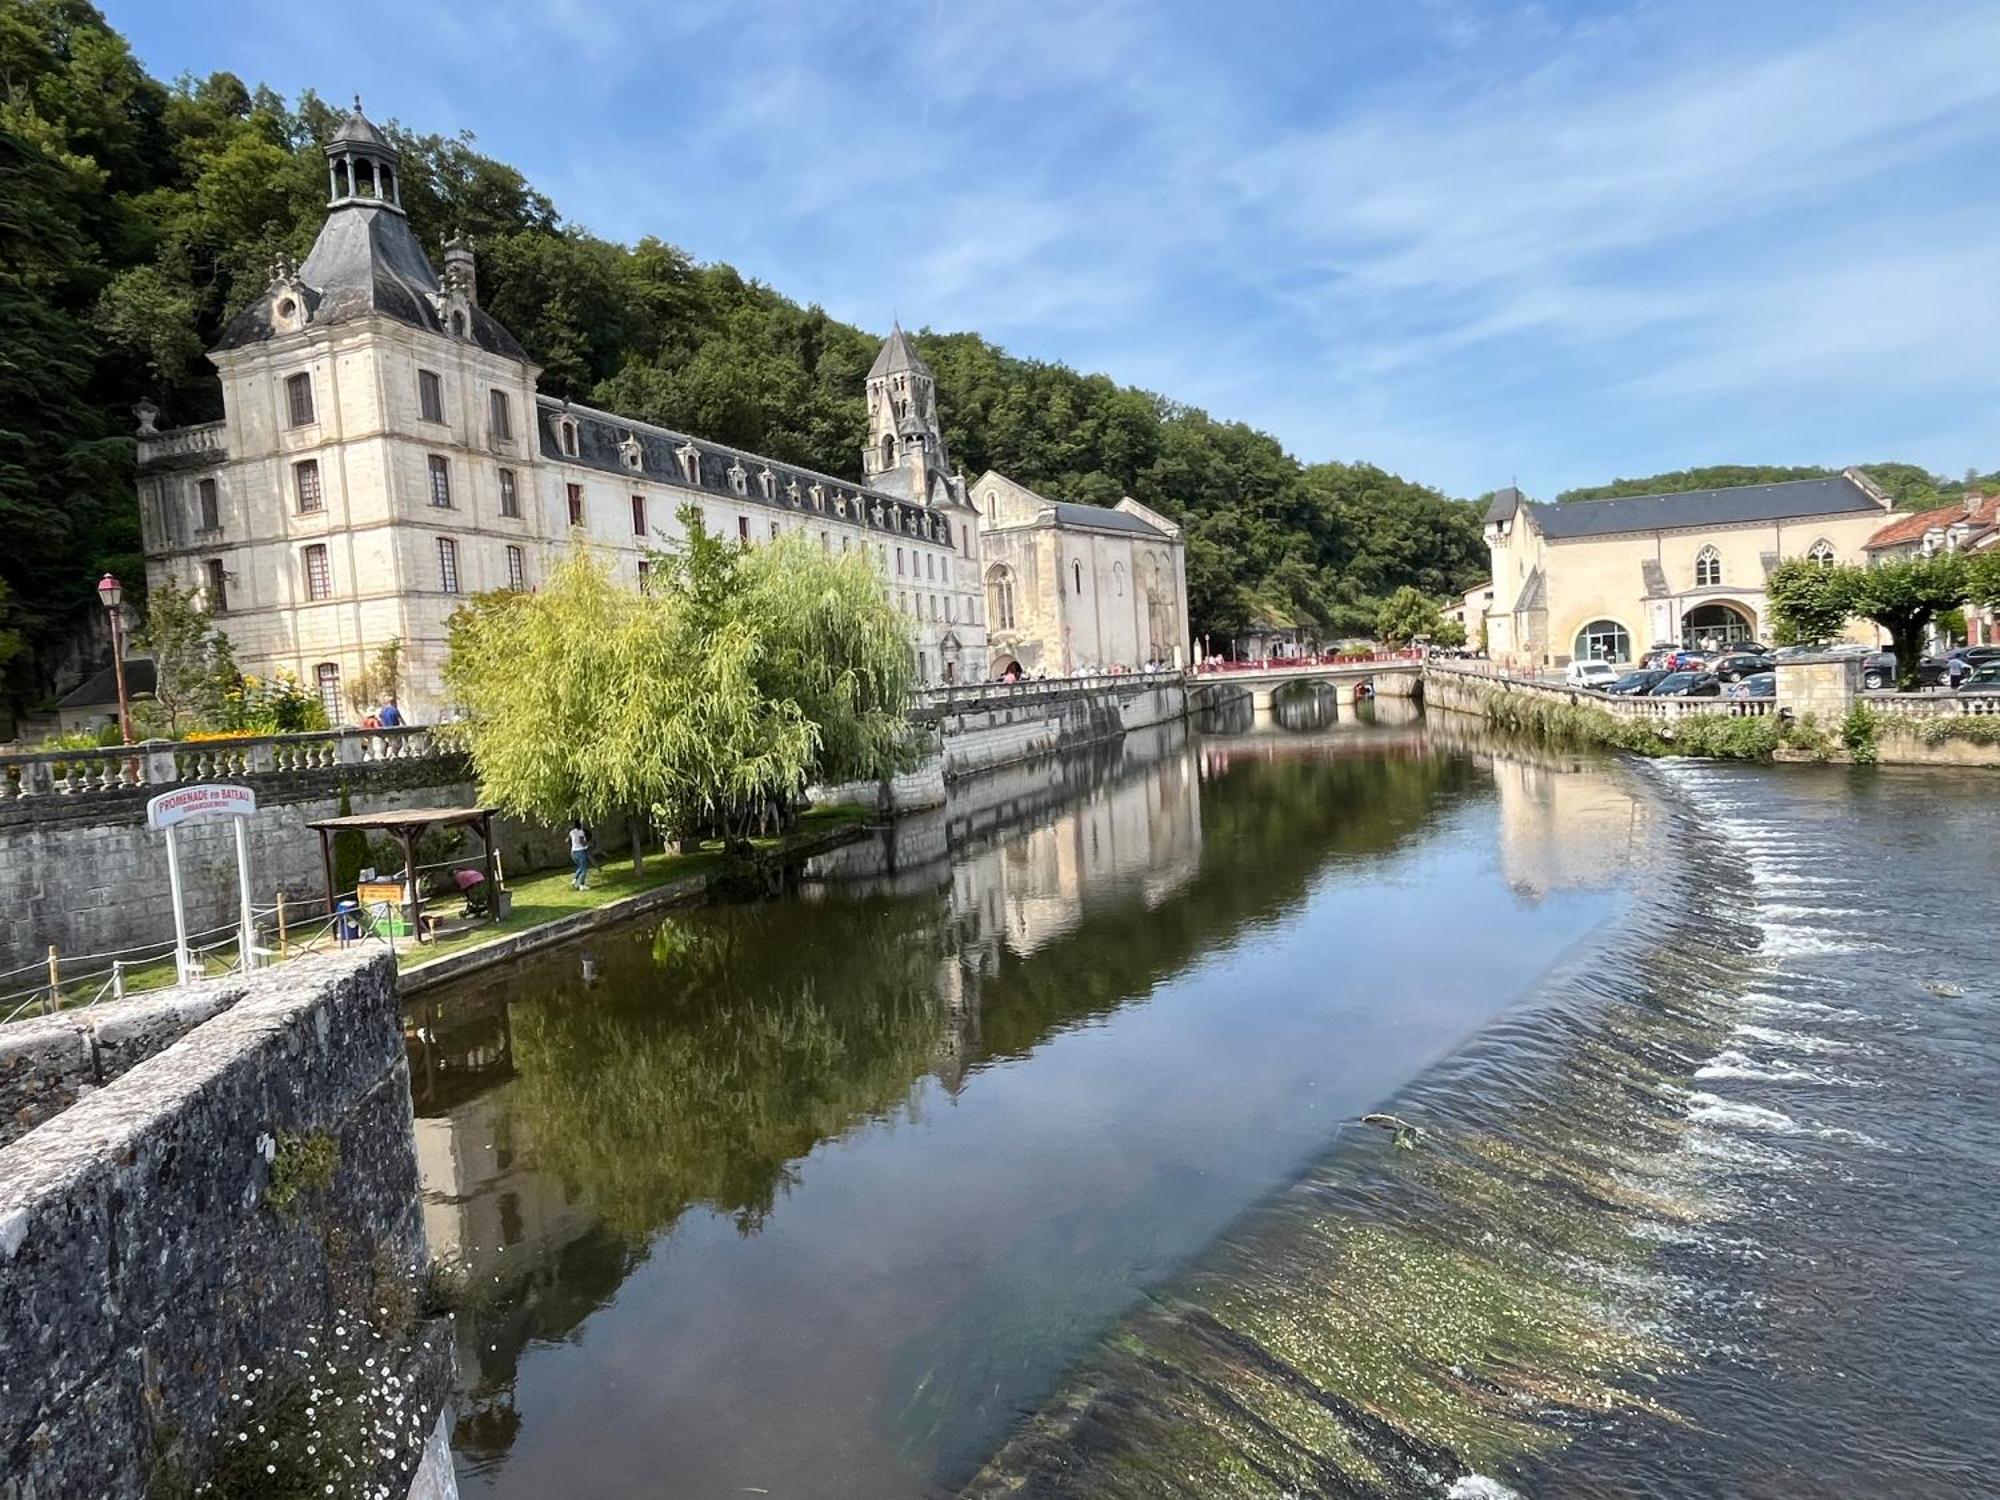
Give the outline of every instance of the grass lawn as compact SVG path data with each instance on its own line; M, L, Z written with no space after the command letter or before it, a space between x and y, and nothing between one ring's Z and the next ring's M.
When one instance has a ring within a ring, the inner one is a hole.
M710 841L694 852L647 856L643 872L634 874L628 853L620 852L593 866L587 890L575 890L568 867L509 878L506 885L513 898L510 916L500 923L464 923L457 916L463 904L456 895L426 902L426 910L454 921L452 929L420 947L405 940L399 949L405 964L419 964L614 902L688 876L712 873L724 864L720 841ZM791 835L752 840L760 852L776 852L786 843L813 839L835 829L865 823L870 815L858 806L816 808L804 814ZM176 981L171 953L157 960L125 970L125 993L169 987ZM289 928L296 939L320 933L325 919L314 902L295 912ZM101 976L64 983L64 1005L77 1005L93 999L105 981ZM233 941L202 956L211 976L221 976L235 968L236 946Z

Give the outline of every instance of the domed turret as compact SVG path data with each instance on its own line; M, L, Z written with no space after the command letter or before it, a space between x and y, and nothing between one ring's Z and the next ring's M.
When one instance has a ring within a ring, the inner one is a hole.
M383 133L364 116L358 94L352 111L341 122L325 147L330 173L330 207L358 204L403 212L400 202L399 155Z

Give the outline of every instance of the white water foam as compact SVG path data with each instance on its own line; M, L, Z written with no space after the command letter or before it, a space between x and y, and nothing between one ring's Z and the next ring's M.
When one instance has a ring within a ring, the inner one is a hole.
M1862 1019L1861 1014L1854 1010L1830 1005L1817 1001L1792 999L1762 992L1750 992L1743 996L1742 1003L1749 1012L1768 1016L1773 1015L1813 1016L1833 1020L1849 1021Z
M1446 1500L1522 1500L1518 1492L1486 1476L1472 1472L1456 1480L1446 1492Z
M1688 1117L1693 1122L1723 1127L1763 1130L1786 1134L1796 1133L1800 1128L1795 1120L1779 1111L1756 1105L1732 1102L1711 1094L1698 1092L1691 1095Z
M1836 930L1786 923L1760 922L1764 952L1781 956L1834 955L1851 953L1881 946Z
M1734 1034L1767 1046L1808 1053L1848 1052L1854 1050L1854 1044L1836 1039L1742 1023L1734 1026Z
M1694 1075L1697 1079L1727 1079L1781 1082L1816 1082L1830 1081L1808 1070L1760 1064L1741 1052L1725 1050L1697 1068Z

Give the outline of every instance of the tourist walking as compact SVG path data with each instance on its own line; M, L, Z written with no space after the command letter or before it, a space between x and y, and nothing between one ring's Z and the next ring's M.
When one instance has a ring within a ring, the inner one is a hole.
M580 890L587 889L587 880L591 839L590 834L579 819L574 819L569 830L569 846L574 869L573 888Z
M394 695L389 695L375 714L376 722L381 727L399 727L404 723Z

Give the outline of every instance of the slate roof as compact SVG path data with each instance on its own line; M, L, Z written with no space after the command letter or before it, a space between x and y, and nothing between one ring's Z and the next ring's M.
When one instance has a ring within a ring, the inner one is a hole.
M694 488L739 504L751 504L770 511L821 516L943 546L954 545L950 517L891 493L614 414L545 397L537 400L537 422L541 455L555 463L579 465L616 475ZM557 424L564 415L578 423L578 454L563 453ZM699 481L690 487L681 465L680 451L690 445L697 451ZM636 471L627 466L621 449L628 436L638 443L641 467ZM766 467L775 475L776 498L766 499L760 477ZM738 494L729 478L730 469L739 465L746 471L745 491ZM823 509L813 507L810 492L815 483L822 488ZM835 506L837 498L845 502L845 515Z
M1123 510L1064 502L1052 502L1058 525L1088 527L1139 534L1162 541L1168 540L1167 535L1140 517Z
M1513 614L1547 609L1545 574L1539 566L1530 572L1513 607Z
M1524 498L1516 487L1508 486L1494 492L1483 518L1488 523L1506 520L1524 502Z
M884 343L868 374L869 379L903 371L916 371L927 375L932 372L916 352L907 335L898 322L893 325L891 334Z
M445 332L432 298L440 292L440 281L403 213L374 203L346 202L331 209L297 278L304 286L310 326L321 326L379 313L433 333ZM277 335L272 309L283 288L275 284L227 324L215 348L231 349L266 340ZM471 309L469 335L483 350L523 362L529 357L515 338L483 309Z
M1846 474L1826 478L1686 492L1570 502L1561 504L1526 503L1540 532L1553 541L1623 533L1743 525L1796 518L1881 511L1881 502Z
M358 144L373 147L393 155L395 150L388 140L362 113L360 98L357 96L352 110L345 116L328 141L328 145Z
M1934 529L1942 531L1958 525L1968 525L1977 532L2000 523L2000 495L1986 496L1970 512L1963 502L1901 516L1872 535L1864 545L1865 550L1878 550L1893 546L1920 542L1927 532Z
M117 704L116 674L112 665L107 664L58 701L57 709L80 709ZM151 657L127 657L124 664L127 693L131 699L156 692L156 664Z

